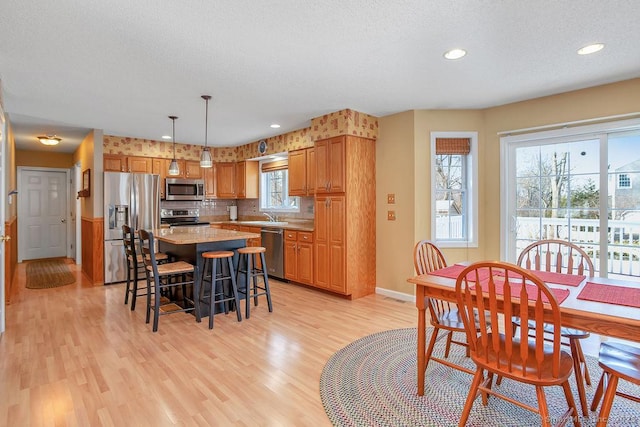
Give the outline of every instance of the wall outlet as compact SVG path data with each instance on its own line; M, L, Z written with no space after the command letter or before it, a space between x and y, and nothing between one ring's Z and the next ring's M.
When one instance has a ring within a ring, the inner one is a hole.
M388 211L387 219L390 221L394 221L396 220L396 216L395 211L390 211L392 210Z
M395 204L395 194L391 193L390 192L387 196L387 203L390 204Z

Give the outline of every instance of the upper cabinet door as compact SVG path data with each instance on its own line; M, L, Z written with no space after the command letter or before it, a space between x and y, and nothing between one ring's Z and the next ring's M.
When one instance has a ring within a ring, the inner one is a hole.
M236 164L233 162L222 162L216 164L216 175L217 197L220 198L229 198L236 199Z
M201 170L199 161L191 161L187 160L189 161L185 161L185 177L191 179L200 179L203 177L202 168Z
M208 199L217 198L216 185L216 171L217 165L215 162L212 167L203 169L203 174L205 186L205 198Z
M316 193L341 193L345 191L345 136L331 138L324 140L316 141L315 146L316 181L315 184Z
M294 150L289 152L288 165L288 177L289 185L288 194L291 196L303 196L307 195L307 149L302 149L300 150Z
M153 169L153 163L152 158L148 157L129 156L127 160L128 162L129 172L136 173L152 173Z
M110 154L103 154L103 165L104 171L128 172L127 163L127 159L124 155Z

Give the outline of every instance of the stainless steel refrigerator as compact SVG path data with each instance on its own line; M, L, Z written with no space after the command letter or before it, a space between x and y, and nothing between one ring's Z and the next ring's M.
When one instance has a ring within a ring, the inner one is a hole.
M142 228L152 230L160 227L160 198L159 175L112 172L104 172L104 280L105 284L126 281L127 270L123 239L122 225L126 224L136 231Z

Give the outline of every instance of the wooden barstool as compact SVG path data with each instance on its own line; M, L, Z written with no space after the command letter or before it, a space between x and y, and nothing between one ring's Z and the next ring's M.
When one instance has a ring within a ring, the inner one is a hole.
M215 309L216 304L221 303L224 307L225 314L229 314L229 302L234 301L238 320L241 321L240 306L233 262L234 251L211 251L202 253L204 260L203 270L200 288L200 301L209 303L210 308L209 319L209 329L213 328ZM227 259L228 275L224 271L222 260ZM208 294L205 289L205 282L211 283L210 290ZM225 280L231 280L231 287L225 286ZM211 274L208 274L209 269Z
M618 343L605 342L601 344L599 352L599 366L603 369L603 373L601 377L590 408L592 412L595 411L604 393L604 397L601 409L597 419L596 427L603 427L607 425L609 415L613 402L615 396L617 395L640 403L640 397L627 394L617 391L618 380L621 379L640 385L640 348Z
M245 318L250 318L250 299L254 298L254 305L258 306L258 296L266 295L269 312L272 312L272 303L268 280L266 261L264 256L266 249L263 247L244 247L237 250L240 257L238 264L238 270L236 274L236 282L242 272L245 276L244 287L238 288L238 292L244 295L245 303ZM263 286L258 286L258 279L261 275L263 279ZM257 255L260 256L261 268L257 268ZM252 280L253 286L250 285Z

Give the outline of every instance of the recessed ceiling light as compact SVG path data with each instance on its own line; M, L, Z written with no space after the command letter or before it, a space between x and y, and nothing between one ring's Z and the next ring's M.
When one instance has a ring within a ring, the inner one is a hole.
M467 54L466 50L456 48L445 52L443 56L447 59L452 60L459 59L463 57Z
M599 51L603 49L604 48L604 44L600 43L594 43L596 44L592 44L582 47L576 52L580 55L586 55L594 53Z
M274 124L276 123L272 124L271 123L270 127L276 129L282 127L278 124Z
M169 135L164 135L160 138L165 139L169 139L169 140L173 138Z

